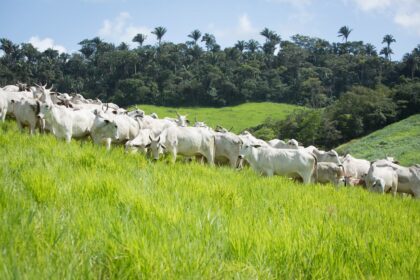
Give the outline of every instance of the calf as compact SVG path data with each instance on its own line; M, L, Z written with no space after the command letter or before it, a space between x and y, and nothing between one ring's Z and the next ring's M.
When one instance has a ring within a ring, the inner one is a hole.
M322 184L331 183L337 186L339 182L343 180L344 176L344 172L343 167L336 164L337 163L329 162L318 162L317 165L317 182Z

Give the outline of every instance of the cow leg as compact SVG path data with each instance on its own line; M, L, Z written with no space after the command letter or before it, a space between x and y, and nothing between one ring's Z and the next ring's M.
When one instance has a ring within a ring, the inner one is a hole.
M106 138L105 142L106 150L108 150L109 151L111 147L111 138Z
M272 177L274 174L273 170L270 169L265 171L265 175L268 177Z
M23 126L21 122L19 121L17 121L18 128L20 132L25 132L23 130Z
M69 143L71 142L71 133L66 133L65 138L66 142Z
M301 174L300 172L299 176L300 175L303 181L303 184L310 184L311 182L311 176L312 178L311 174Z
M175 149L173 149L171 153L172 153L172 163L175 163L176 161L177 154L177 150Z

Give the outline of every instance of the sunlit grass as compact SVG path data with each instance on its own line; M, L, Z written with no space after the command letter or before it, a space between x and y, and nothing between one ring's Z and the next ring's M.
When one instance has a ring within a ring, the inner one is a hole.
M397 198L369 193L361 189L314 185L304 186L282 177L264 178L247 169L238 171L223 167L211 167L194 163L169 164L164 161L152 163L141 155L125 154L122 148L115 148L108 152L89 143L72 142L68 145L50 136L31 136L17 132L14 122L0 125L0 279L61 279L68 278L87 279L91 278L202 279L275 279L305 278L328 279L384 278L393 279L418 279L420 275L419 245L420 241L420 203L410 198Z
M401 121L390 125L380 130L374 132L362 138L353 140L338 147L337 150L342 153L348 152L357 157L365 158L369 160L373 160L383 158L387 155L392 156L399 160L402 165L410 165L420 163L420 115L415 115Z
M204 108L200 107L194 108L189 107L175 108L150 105L139 105L136 107L143 109L148 114L153 112L157 113L159 117L175 117L177 111L181 114L189 114L189 119L193 122L195 117L200 121L204 121L209 125L213 127L220 125L228 129L233 128L232 130L237 133L242 131L242 130L262 123L266 118L270 117L277 120L285 119L292 111L303 107L287 104L265 102L260 103L247 103L232 107L212 108Z

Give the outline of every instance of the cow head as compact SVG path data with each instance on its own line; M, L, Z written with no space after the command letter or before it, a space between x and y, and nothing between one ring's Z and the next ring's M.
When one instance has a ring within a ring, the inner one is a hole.
M52 109L53 105L54 104L47 102L49 103L44 103L40 105L39 113L38 113L37 117L41 119L44 119L46 115L50 113Z
M109 117L104 114L102 114L99 110L95 110L94 112L95 116L95 123L94 128L96 132L100 137L104 139L106 138L110 138L117 141L119 140L119 133L118 126L115 121L109 119Z
M176 111L177 117L176 122L180 127L184 127L188 126L190 122L189 121L187 118L188 115L181 115L177 112Z
M166 149L165 145L161 143L161 139L160 136L156 139L154 139L149 135L150 144L146 145L146 148L150 148L152 152L153 158L154 160L158 160L161 149L167 150Z
M240 150L239 155L239 159L243 159L245 158L252 153L252 150L256 148L260 148L262 146L260 145L254 145L246 144L242 144Z

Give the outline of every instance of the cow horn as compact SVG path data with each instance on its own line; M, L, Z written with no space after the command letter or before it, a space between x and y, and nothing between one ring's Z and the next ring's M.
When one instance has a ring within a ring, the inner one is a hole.
M177 111L176 114L179 118L180 116L180 115Z
M153 141L153 140L149 134L149 138L152 143Z
M233 125L228 131L229 132L233 129Z

